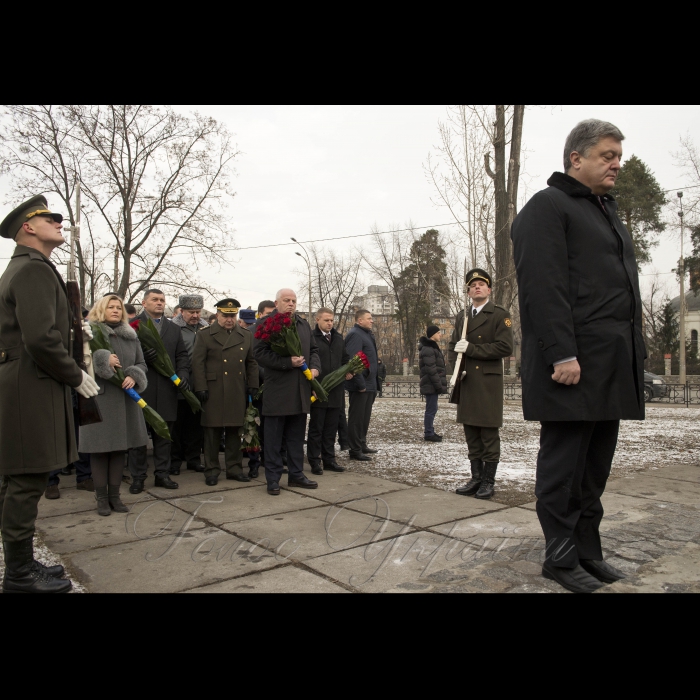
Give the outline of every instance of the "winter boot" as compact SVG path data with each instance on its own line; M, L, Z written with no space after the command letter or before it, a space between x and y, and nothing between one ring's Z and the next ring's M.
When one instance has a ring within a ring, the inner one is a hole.
M108 497L108 486L103 487L95 487L95 498L97 502L97 510L99 515L103 516L107 516L111 515L111 510Z
M480 488L483 476L483 462L480 460L470 460L471 468L471 480L464 486L456 489L456 493L460 495L475 495Z
M493 496L496 472L497 472L498 462L486 462L484 465L482 482L480 487L475 496L477 499L489 499Z
M35 561L33 555L33 537L16 542L3 541L5 564L5 572L3 580L3 593L66 593L73 587L70 580L55 578L45 572L41 564Z
M108 485L108 499L111 509L116 512L123 513L129 512L129 510L120 499L120 485Z

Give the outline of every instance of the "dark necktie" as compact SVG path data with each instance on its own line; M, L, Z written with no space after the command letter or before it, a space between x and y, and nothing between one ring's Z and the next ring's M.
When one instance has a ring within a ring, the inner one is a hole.
M472 310L472 317L475 318L477 314L477 310L478 309L474 308Z

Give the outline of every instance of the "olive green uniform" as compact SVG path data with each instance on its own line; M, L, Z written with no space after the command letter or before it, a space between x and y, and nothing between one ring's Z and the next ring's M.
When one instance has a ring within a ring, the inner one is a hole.
M466 373L461 380L460 396L456 421L463 424L469 450L469 459L490 462L500 462L500 442L499 429L503 423L503 358L512 355L514 345L510 312L488 300L475 317L469 316L466 339L470 343L463 356L461 371ZM453 347L461 339L464 316L463 310L458 316L448 348L448 358L453 367L457 357Z
M219 444L222 431L226 431L226 469L229 476L242 474L242 454L237 429L244 424L247 388L257 391L259 383L258 365L252 354L252 333L235 325L230 333L217 323L197 332L192 357L192 374L195 391L208 391L209 397L203 408L201 424L204 429L205 476L218 476L220 469L218 461Z

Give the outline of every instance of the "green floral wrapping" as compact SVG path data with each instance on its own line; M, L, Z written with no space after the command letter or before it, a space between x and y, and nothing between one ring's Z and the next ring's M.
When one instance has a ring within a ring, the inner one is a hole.
M157 435L164 439L172 440L167 424L159 414L145 402L137 392L133 389L123 389L122 385L126 377L121 368L114 368L115 372L113 376L107 380L115 386L121 389L141 407L146 421ZM114 350L99 324L91 324L91 329L93 334L93 338L90 342L90 348L92 352L99 350L107 350L110 354L114 354Z

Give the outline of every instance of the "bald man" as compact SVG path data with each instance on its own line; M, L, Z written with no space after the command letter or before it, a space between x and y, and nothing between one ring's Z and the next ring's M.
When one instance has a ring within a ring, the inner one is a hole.
M314 377L318 377L321 367L318 349L308 322L296 313L297 297L292 289L280 289L276 296L275 309L270 316L278 314L289 314L296 326L301 342L302 356L282 357L272 350L269 341L255 339L254 356L265 372L265 384L263 410L265 418L265 469L268 494L279 495L283 465L281 452L283 440L287 442L288 486L312 489L317 488L318 483L308 479L303 473L303 445L306 428L306 419L311 407L311 386L301 369L305 362Z

